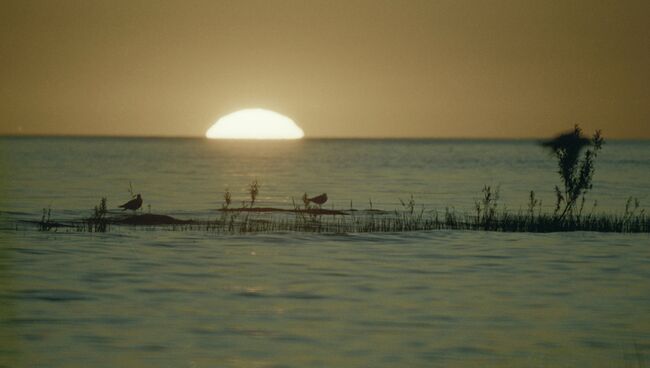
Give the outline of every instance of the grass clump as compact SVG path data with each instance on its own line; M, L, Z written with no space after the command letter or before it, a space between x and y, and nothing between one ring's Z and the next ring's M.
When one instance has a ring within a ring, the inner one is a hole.
M46 208L43 208L42 212L42 216L41 220L38 224L39 230L42 231L48 231L54 227L55 226L51 219L51 207Z
M574 130L542 143L542 145L549 148L556 157L558 164L558 171L564 187L555 186L556 201L555 214L560 220L572 215L576 208L579 199L582 198L581 210L584 205L586 193L592 188L592 181L595 169L594 161L604 142L601 131L597 130L591 139L584 136L580 127L575 125ZM582 159L579 157L583 153Z
M233 234L280 232L353 233L422 231L437 230L464 230L543 233L549 232L585 231L635 233L650 232L650 220L638 199L631 197L627 200L623 213L618 215L589 213L585 215L579 214L559 217L554 213L544 213L534 192L530 192L528 207L518 212L513 212L498 206L499 190L484 185L481 198L475 202L475 212L458 212L452 207L445 208L443 212L419 207L412 195L407 201L400 200L401 207L391 212L371 208L366 210L331 210L306 208L294 202L294 209L274 209L267 211L263 208L228 208L228 204L224 202L222 215L213 220L184 220L165 215L150 214L109 216L105 198L94 208L92 216L82 221L63 224L53 222L50 218L50 210L44 210L42 219L38 223L39 229L45 231L58 227L75 227L78 231L105 232L116 226L160 226L174 231L203 230L216 233Z
M259 193L260 186L257 179L254 179L249 186L248 191L249 194L251 199L250 201L250 205L251 209L253 207Z
M496 220L497 216L498 201L500 196L500 188L498 187L493 190L491 186L485 185L482 191L484 197L480 200L475 201L476 217L476 224L486 230L489 230L492 224Z
M93 213L86 221L86 227L88 232L105 232L108 230L109 220L107 217L108 210L107 209L107 201L106 197L102 197L98 205L94 206Z

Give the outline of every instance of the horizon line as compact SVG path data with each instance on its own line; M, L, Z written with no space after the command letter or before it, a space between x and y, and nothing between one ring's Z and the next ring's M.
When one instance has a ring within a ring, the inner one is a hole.
M518 140L520 141L548 139L548 136L542 137L498 137L494 136L482 137L466 137L460 136L440 137L430 136L422 137L406 136L398 137L380 136L374 137L352 136L305 136L294 141L307 140L473 140L478 141L482 140L487 141L511 141ZM198 135L140 135L84 134L46 134L36 133L18 134L12 133L8 134L0 133L0 138L88 138L143 139L202 139L209 140L232 141L227 139L210 139L204 136ZM649 141L650 137L632 138L628 138L614 137L607 140L622 141ZM249 141L245 139L233 139L231 140ZM295 140L285 140L289 142ZM252 140L256 142L261 140Z

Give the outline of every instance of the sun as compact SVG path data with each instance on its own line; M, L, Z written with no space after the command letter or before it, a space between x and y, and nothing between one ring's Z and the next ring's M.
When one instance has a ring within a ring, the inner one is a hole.
M301 139L304 135L302 129L291 119L285 116L269 110L261 109L244 109L229 114L222 117L206 131L206 137L212 139Z

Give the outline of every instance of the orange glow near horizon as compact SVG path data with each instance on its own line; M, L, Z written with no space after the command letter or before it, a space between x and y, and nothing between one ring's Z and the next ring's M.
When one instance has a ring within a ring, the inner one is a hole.
M291 115L310 138L367 138L542 139L580 124L586 132L602 129L607 138L650 139L650 52L648 46L650 1L458 1L198 1L157 1L155 12L148 1L3 1L0 16L0 32L2 81L0 92L0 135L128 136L143 137L205 137L207 129L220 117L243 108L262 107Z

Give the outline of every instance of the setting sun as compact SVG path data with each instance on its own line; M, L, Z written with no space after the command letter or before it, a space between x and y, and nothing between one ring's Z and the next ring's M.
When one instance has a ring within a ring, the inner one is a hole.
M261 109L245 109L221 117L206 133L206 137L212 139L301 139L304 135L302 129L291 119L285 116L272 111Z

